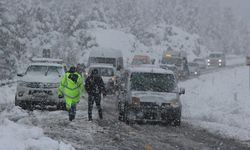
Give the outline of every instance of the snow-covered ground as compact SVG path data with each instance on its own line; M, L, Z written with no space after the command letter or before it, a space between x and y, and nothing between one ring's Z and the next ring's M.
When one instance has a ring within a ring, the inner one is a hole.
M56 141L44 135L43 131L41 128L35 127L31 124L27 124L27 122L18 119L20 119L26 117L30 114L18 107L14 107L15 87L16 86L3 86L5 87L0 87L0 109L0 149L3 150L25 150L29 149L44 150L44 149L49 150L73 150L74 148L70 145L64 143L60 141Z
M241 67L237 68L231 69L226 69L222 71L200 76L199 78L186 81L180 84L181 86L186 88L186 94L182 97L183 105L183 118L191 124L205 128L212 132L220 134L229 137L239 139L245 141L250 140L250 100L249 77L249 73L248 67Z

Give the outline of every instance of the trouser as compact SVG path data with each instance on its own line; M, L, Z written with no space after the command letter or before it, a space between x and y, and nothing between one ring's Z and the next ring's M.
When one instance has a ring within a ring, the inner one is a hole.
M71 121L75 119L76 111L76 104L72 105L71 106L71 107L69 111L69 120Z
M93 95L89 95L88 100L88 116L89 120L92 120L92 111L94 103L95 101L96 105L96 106L98 110L99 118L101 119L103 118L102 114L101 101L101 94L97 94Z

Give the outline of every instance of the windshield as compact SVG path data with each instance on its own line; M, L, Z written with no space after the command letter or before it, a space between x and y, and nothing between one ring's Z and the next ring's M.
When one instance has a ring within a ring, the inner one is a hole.
M221 54L210 54L209 57L212 58L220 58L224 56Z
M151 64L146 60L148 59L134 59L133 58L132 65L136 65L147 64Z
M89 72L90 71L91 73L93 69L97 69L100 76L104 76L109 77L114 76L114 70L111 68L103 68L100 67L96 68L90 68Z
M196 63L189 63L188 65L192 67L198 67L200 65Z
M194 62L201 63L205 62L204 61L204 59L194 59Z
M132 73L130 81L131 81L131 90L134 91L144 91L163 92L171 92L175 89L176 85L174 77L174 75L170 74L149 73Z
M178 66L181 66L182 64L182 59L180 58L175 58L171 57L169 58L164 58L162 61L163 64L170 64Z
M63 73L63 67L55 66L45 66L33 65L29 67L28 68L26 74L37 74L52 75L62 75Z
M108 58L96 57L92 57L90 58L89 59L89 64L96 63L97 63L112 64L115 68L116 66L116 59L114 58Z

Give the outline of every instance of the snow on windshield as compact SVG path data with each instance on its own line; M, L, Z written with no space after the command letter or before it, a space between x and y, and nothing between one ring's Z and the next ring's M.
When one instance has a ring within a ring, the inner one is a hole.
M57 66L45 66L33 65L29 67L28 68L26 74L40 74L40 75L42 74L47 76L48 75L59 75L63 74L63 73L62 69L64 68Z
M90 72L92 72L93 69L97 69L100 76L108 76L106 77L114 76L114 70L111 68L104 68L98 67L100 68L90 68Z
M224 56L221 54L210 54L209 57L212 58L219 58Z
M175 80L173 75L171 74L166 74L148 73L132 73L131 78L131 90L138 91L145 91L162 92L172 92L175 88Z

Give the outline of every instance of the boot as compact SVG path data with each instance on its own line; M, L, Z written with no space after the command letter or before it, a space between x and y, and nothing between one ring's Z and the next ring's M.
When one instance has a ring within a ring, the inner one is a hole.
M99 118L102 119L103 119L102 111L99 111Z
M92 121L92 114L89 114L88 117L88 121Z
M73 115L69 115L69 121L73 121L74 117Z

